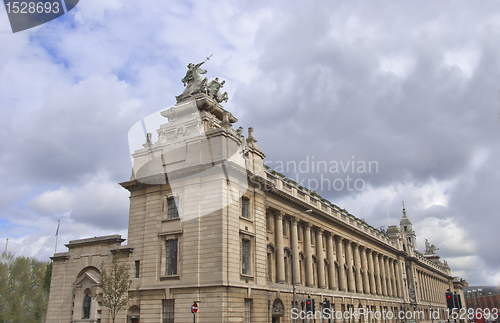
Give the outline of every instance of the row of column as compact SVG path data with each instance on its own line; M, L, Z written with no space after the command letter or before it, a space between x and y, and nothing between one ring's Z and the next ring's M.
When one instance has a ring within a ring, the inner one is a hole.
M326 231L320 228L316 228L316 255L318 259L318 288L327 288L324 262L325 258L329 260L328 271L328 284L330 289L368 294L403 298L402 277L400 269L400 261L363 246L358 243ZM284 248L283 239L283 222L284 212L278 212L275 228L277 251L277 282L285 282ZM314 287L313 262L313 257L311 238L311 223L306 223L304 229L304 245L306 276L306 286ZM294 275L297 281L300 276L300 271L298 237L298 218L292 217L292 251L294 259ZM324 251L323 240L324 233L326 238L326 256ZM335 263L335 259L339 265L338 272ZM334 239L336 250L336 258L334 250Z
M419 288L419 300L424 301L440 303L446 302L445 297L446 290L449 288L446 282L430 274L417 270L418 279L420 287Z

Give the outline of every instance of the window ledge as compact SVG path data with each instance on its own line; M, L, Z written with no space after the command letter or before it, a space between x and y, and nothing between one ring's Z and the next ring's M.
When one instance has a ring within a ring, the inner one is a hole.
M177 218L166 218L162 219L162 222L166 222L180 220L180 217L175 217Z
M241 274L240 273L240 278L243 279L248 279L253 281L254 280L254 276L253 275Z
M178 275L169 275L167 276L160 276L160 281L169 280L180 280L180 276Z
M253 220L252 220L248 218L246 218L240 215L240 217L239 218L253 224Z

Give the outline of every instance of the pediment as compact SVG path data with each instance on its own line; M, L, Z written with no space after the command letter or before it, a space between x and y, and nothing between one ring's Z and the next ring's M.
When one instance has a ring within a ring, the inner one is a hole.
M86 279L89 280L90 284L93 285L100 285L101 283L100 275L97 273L86 271L86 272L79 276L76 281L75 284L75 286L82 286Z

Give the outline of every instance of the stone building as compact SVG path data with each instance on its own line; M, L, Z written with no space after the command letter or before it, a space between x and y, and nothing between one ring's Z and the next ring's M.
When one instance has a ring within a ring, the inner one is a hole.
M189 307L196 301L199 307L196 322L292 322L293 296L300 315L304 299L314 299L316 312L323 310L323 301L328 300L335 313L362 309L374 312L392 312L396 317L345 317L339 321L380 322L400 322L399 311L421 311L425 316L405 319L405 321L429 321L430 309L440 312L441 321L446 313L445 290L455 288L447 264L442 262L431 247L423 254L417 250L416 235L404 208L400 226L390 226L386 232L381 232L335 205L264 166L264 154L257 145L251 127L246 139L241 129L234 130L231 125L238 120L220 104L228 95L220 93L221 82L200 80L200 65L190 64L184 93L177 98L178 103L161 113L168 121L157 130L158 138L153 144L150 133L143 147L133 153L134 163L131 179L120 184L131 193L127 244L117 235L70 241L66 246L69 251L53 255L53 276L46 322L111 322L108 310L92 299L87 310L83 305L86 294L93 289L99 292L101 264L109 265L114 254L118 254L122 262L130 264L132 281L131 292L137 288L137 295L118 316L117 323L153 323L190 322L194 319Z

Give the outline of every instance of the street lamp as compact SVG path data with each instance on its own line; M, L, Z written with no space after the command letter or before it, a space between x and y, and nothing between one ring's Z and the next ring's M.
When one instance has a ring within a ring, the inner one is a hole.
M303 213L301 212L297 212L293 214L292 214L290 218L290 243L292 251L292 256L291 260L292 264L291 266L292 276L293 296L293 308L296 308L296 295L295 280L295 276L294 271L295 273L294 266L294 253L298 250L294 250L293 246L292 235L292 230L293 222L292 224L293 219L292 218L297 215ZM313 210L309 209L304 212L306 213L311 213L312 211ZM296 318L294 318L293 321L296 322Z

